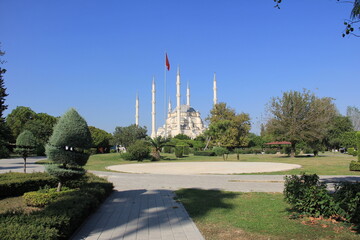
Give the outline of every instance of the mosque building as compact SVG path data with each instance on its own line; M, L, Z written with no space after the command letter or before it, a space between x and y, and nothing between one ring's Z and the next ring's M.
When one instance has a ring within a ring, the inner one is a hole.
M186 104L181 105L181 96L180 87L181 83L180 78L180 70L179 67L177 71L176 84L176 92L177 106L173 109L170 100L168 106L168 111L167 118L164 125L156 130L156 91L154 78L152 84L152 122L151 137L154 138L158 136L166 137L173 137L179 134L183 134L188 136L193 139L202 134L206 129L199 112L194 109L190 104L190 89L187 85L186 100ZM214 96L213 101L214 105L217 104L217 93L216 78L216 74L214 74L213 85L213 92ZM136 112L135 119L136 125L138 125L139 119L139 100L137 95L136 102Z

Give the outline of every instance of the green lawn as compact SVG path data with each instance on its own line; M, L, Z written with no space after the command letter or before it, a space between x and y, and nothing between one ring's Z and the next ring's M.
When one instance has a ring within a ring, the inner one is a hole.
M176 191L178 201L183 203L186 209L204 236L206 240L229 239L350 239L359 239L359 235L351 231L351 225L342 223L335 223L323 220L312 222L308 219L290 219L289 205L284 202L282 194L264 193L239 193L214 190L184 189Z
M266 174L278 175L299 174L302 172L311 173L315 173L319 175L360 175L360 172L349 171L349 164L351 160L356 160L357 158L349 155L337 153L327 153L322 154L318 157L309 157L303 156L292 158L285 156L270 154L263 155L247 154L240 155L240 162L267 162L290 163L302 165L302 168L288 171L265 173ZM91 156L85 168L89 170L108 171L104 168L111 165L139 163L135 161L125 161L120 158L119 154L115 153L111 153L107 154L97 154ZM207 162L218 161L223 162L223 158L215 156L214 157L196 156L191 155L180 159L175 158L174 154L162 154L163 158L160 162ZM238 161L235 154L231 154L226 161ZM148 163L151 161L144 161L144 163Z

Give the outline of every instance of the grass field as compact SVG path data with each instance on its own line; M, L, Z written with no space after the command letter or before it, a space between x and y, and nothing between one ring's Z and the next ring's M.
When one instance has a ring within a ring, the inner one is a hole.
M302 168L287 171L267 173L265 174L280 175L299 174L303 172L310 173L315 173L319 175L360 175L360 172L349 171L349 165L350 161L358 159L356 157L345 154L335 153L330 153L326 152L318 157L314 157L300 156L295 158L291 158L283 155L269 154L264 155L258 154L259 155L251 154L244 154L240 155L240 160L237 160L235 154L230 154L227 160L232 162L236 161L243 162L274 162L283 163L300 164ZM91 156L85 168L89 170L108 171L104 168L111 165L139 163L135 161L125 161L120 158L119 154L115 153L108 154L99 154ZM160 162L211 162L215 161L224 162L223 158L215 156L211 157L201 156L195 156L191 155L180 159L175 158L174 154L162 154L163 158ZM144 161L144 163L150 163L150 161Z
M288 210L289 205L284 202L282 194L264 193L241 193L227 192L215 190L184 189L176 191L178 200L183 203L186 209L203 235L207 240L238 239L345 239L343 240L359 239L360 237L357 233L353 232L353 228L350 224L338 223L326 220L300 219L290 219L291 212Z

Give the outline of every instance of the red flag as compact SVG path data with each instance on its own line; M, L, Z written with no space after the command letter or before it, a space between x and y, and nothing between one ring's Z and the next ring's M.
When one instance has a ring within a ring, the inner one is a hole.
M166 52L166 67L169 72L170 69L170 65L167 54Z

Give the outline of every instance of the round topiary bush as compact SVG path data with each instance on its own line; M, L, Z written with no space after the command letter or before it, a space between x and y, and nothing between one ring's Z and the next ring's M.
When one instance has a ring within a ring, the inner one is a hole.
M145 159L150 157L150 149L148 145L148 143L143 140L138 140L127 148L126 157L127 160L133 160L142 161Z
M26 173L26 160L29 155L35 151L36 143L36 139L32 132L25 130L17 137L16 142L16 147L14 150L15 152L21 156L24 160L24 173Z
M86 172L82 168L87 162L89 155L83 151L91 147L92 143L91 135L86 121L79 115L75 109L71 109L63 115L55 126L52 134L46 147L46 154L49 160L53 161L56 165L49 165L46 169L50 174L59 180L58 191L61 190L62 183L82 176Z

